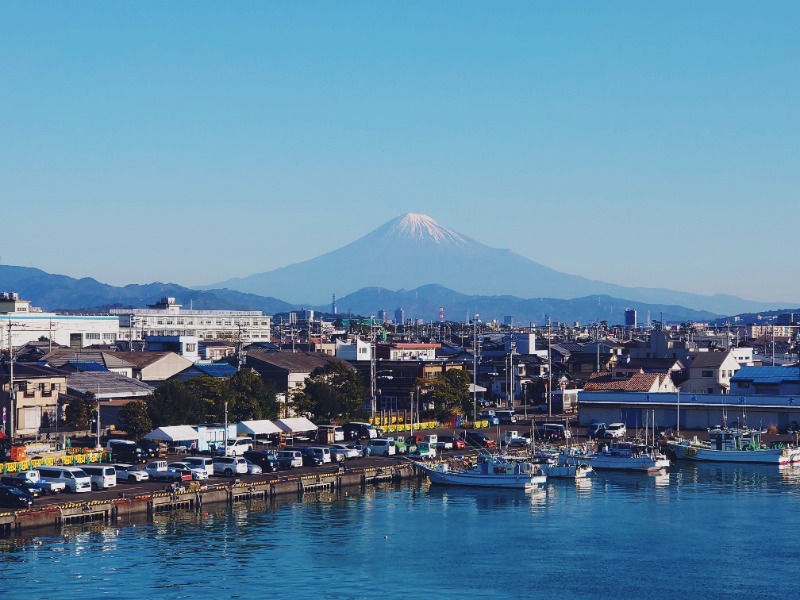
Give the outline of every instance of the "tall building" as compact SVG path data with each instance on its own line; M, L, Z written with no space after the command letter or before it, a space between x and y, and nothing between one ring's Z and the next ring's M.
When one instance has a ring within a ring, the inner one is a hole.
M625 326L631 328L637 328L637 314L635 309L625 309Z
M184 310L181 304L176 303L175 298L165 297L159 302L144 309L112 309L111 313L119 316L120 338L126 340L142 340L146 336L194 336L201 340L212 340L217 339L247 342L271 341L271 316L264 315L262 311L208 310Z
M405 322L404 308L399 308L395 310L395 324L399 325L403 325Z
M96 344L105 344L112 343L118 339L119 329L119 320L116 316L100 315L68 315L43 312L40 308L32 307L29 300L20 299L17 293L0 293L0 349L7 348L9 343L16 348L44 337L55 344L76 348L80 348Z

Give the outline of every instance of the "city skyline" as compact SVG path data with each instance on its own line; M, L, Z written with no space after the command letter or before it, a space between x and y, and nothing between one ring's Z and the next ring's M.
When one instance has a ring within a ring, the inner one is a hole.
M0 176L4 182L4 240L0 262L118 285L162 281L194 286L268 271L339 249L406 211L429 215L443 225L487 245L510 250L556 270L626 286L661 287L708 295L724 293L754 300L793 302L800 294L791 222L798 188L798 41L793 29L800 7L788 1L759 5L738 2L645 6L630 2L552 6L526 3L239 4L225 7L211 3L62 4L9 4L0 9L3 140L0 144Z

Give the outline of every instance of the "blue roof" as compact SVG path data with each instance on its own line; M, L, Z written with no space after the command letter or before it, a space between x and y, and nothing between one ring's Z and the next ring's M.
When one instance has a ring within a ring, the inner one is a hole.
M744 366L735 373L731 379L731 382L748 381L759 384L791 382L796 382L800 376L800 372L797 366L790 367L774 366Z
M237 372L237 368L227 363L214 363L212 364L195 364L195 367L206 375L217 378L225 378L232 377Z
M71 366L80 372L107 372L108 370L106 367L94 361L68 361L64 364Z

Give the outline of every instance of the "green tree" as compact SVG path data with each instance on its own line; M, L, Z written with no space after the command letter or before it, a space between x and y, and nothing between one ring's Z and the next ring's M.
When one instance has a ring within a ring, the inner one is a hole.
M143 401L132 401L121 408L118 414L118 421L121 429L134 439L139 439L148 433L153 430L153 424L148 411L147 403Z
M71 400L64 410L66 424L71 427L82 428L89 429L91 424L95 409L94 402L88 398L78 397Z
M197 405L196 410L203 413L204 417L196 422L222 422L224 415L224 401L228 394L227 380L215 378L207 376L203 376L190 379L184 384L189 394Z
M182 382L171 380L165 382L155 390L153 394L146 399L149 414L155 427L206 422L208 412L206 403L192 394L190 389Z
M315 416L328 420L355 418L360 418L363 414L362 408L365 396L365 389L360 376L350 365L341 361L332 361L312 371L306 384L304 393L311 413Z
M425 394L426 401L433 405L433 409L438 420L443 421L448 420L456 415L470 414L472 407L472 399L469 393L470 375L465 371L452 369L431 379L419 380L421 393Z
M229 403L228 410L229 419L237 421L247 420L270 419L276 418L278 414L278 407L274 389L266 386L258 373L250 369L246 369L236 373L226 384L226 397Z

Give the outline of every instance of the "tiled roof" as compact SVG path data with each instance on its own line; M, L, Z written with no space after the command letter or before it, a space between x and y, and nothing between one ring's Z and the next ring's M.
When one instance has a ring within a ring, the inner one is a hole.
M593 373L589 378L583 389L587 391L615 391L646 392L651 390L660 380L661 375L657 373L635 373L630 378L622 379L615 379L609 374L603 374Z
M83 362L95 362L104 366L109 369L129 368L133 366L131 363L124 360L123 354L142 354L140 353L119 353L95 350L78 349L78 350L67 348L65 349L58 349L44 356L42 360L56 367L72 361Z
M721 366L726 359L730 356L730 352L702 352L695 354L690 366L693 368L709 368Z
M275 352L260 350L253 350L248 352L247 358L248 364L252 358L261 362L267 364L293 372L304 373L313 371L316 367L321 367L333 361L338 361L350 366L347 362L330 356L319 353L299 352Z

